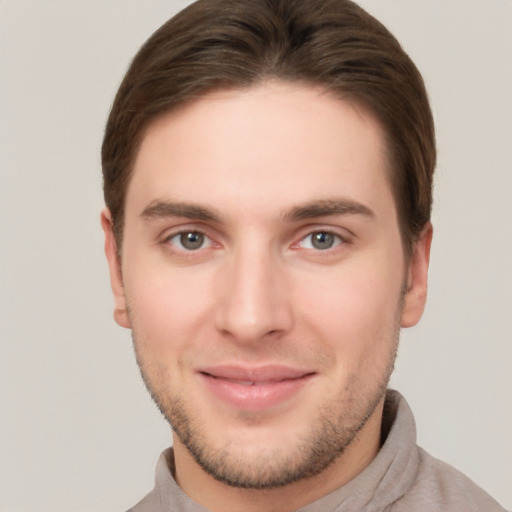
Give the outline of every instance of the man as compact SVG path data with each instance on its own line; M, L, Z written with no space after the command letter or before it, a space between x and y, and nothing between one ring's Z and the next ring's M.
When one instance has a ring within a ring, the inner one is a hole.
M401 395L387 390L401 328L417 324L424 310L432 229L430 219L435 150L433 122L423 82L416 68L387 29L352 2L343 0L199 0L165 24L142 46L121 84L108 121L102 152L106 208L102 214L117 323L132 330L136 357L149 392L173 428L173 449L165 451L158 464L155 488L132 511L201 510L230 511L318 511L503 510L493 499L455 470L429 456L416 446L414 419Z

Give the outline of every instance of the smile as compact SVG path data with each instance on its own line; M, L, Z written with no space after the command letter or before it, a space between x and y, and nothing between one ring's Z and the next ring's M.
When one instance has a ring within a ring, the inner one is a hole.
M248 411L264 411L289 402L311 381L316 373L282 366L270 366L255 368L245 368L234 366L213 367L197 372L204 384L208 393L219 399L225 404L236 409Z

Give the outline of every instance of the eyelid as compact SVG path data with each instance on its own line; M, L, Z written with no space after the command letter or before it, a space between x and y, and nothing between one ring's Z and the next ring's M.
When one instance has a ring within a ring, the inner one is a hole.
M159 238L159 243L168 246L173 250L177 252L189 254L220 245L212 235L211 230L207 229L203 226L198 226L197 224L190 223L186 224L183 224L166 229ZM200 234L204 237L207 244L195 250L185 249L187 248L180 248L178 245L171 243L171 240L187 233L196 233Z
M305 247L306 249L314 251L325 252L335 249L338 246L346 242L339 234L330 231L324 230L318 230L309 233L300 240L297 245L302 244L307 240L312 238L315 235L321 233L325 234L332 235L335 239L332 246L322 249L314 247L311 239L310 247Z
M326 233L331 234L339 239L344 245L352 242L355 236L351 231L343 227L321 224L309 225L304 227L300 231L300 235L295 238L296 241L292 244L291 248L299 248L299 244L309 237L316 233ZM337 243L333 248L341 244ZM326 248L323 252L327 252Z
M171 235L166 238L166 242L181 251L186 252L194 252L211 247L214 244L210 237L198 231L185 230ZM188 249L184 247L180 239L182 235L191 234L193 233L203 236L203 244L196 249ZM177 242L175 245L173 242L175 238ZM177 247L178 242L181 247Z

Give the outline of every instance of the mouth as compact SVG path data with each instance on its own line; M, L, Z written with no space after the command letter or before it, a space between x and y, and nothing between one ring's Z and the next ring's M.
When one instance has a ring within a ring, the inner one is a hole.
M244 386L256 386L254 385L263 386L268 385L273 383L277 381L264 380L266 381L241 381L233 379L224 379L229 382L230 382ZM214 376L210 375L210 377L218 379L219 377Z
M282 404L288 403L296 397L301 391L314 377L317 373L300 369L283 366L268 365L261 367L251 368L236 366L220 366L209 368L203 368L197 372L204 383L208 393L219 399L225 404L235 409L250 411L261 411L274 408Z

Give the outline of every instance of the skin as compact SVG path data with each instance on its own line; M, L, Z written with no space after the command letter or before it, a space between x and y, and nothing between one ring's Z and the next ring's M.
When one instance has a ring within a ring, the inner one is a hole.
M177 482L188 495L212 511L294 510L323 496L351 480L367 466L378 452L384 394L394 362L400 328L414 325L420 319L425 304L431 228L428 224L413 247L411 259L405 259L391 187L382 127L370 112L352 102L336 99L315 87L279 82L266 82L248 90L215 92L155 121L148 129L137 156L127 194L123 246L117 250L108 209L101 213L115 302L115 319L121 326L132 329L138 364L154 399L173 426ZM219 381L207 373L226 366L253 373L276 366L304 374L296 388L274 401L260 403L239 381L228 385L243 393L242 400L234 402L217 393Z

